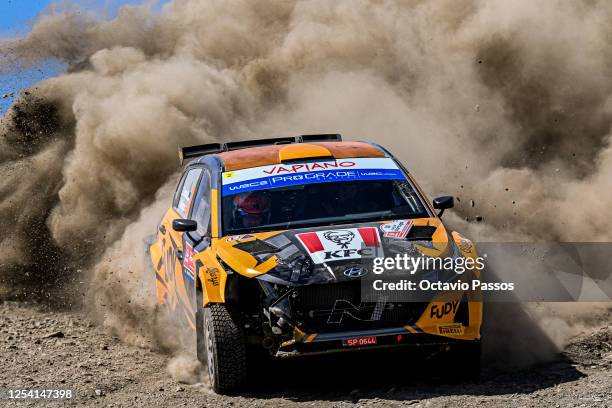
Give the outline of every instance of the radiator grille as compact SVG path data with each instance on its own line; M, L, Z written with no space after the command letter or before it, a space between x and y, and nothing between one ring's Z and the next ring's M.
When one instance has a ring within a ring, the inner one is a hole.
M405 303L385 302L383 298L378 302L361 302L361 289L359 279L355 281L321 285L308 285L296 289L298 294L293 300L293 310L305 324L307 330L321 333L343 331L366 330L401 326L414 323L422 315L428 303Z

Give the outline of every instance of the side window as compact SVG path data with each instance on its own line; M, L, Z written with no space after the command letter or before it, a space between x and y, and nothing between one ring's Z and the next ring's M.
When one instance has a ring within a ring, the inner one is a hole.
M173 195L172 207L176 208L178 205L182 187L186 177L186 173L184 173L181 177L176 190L174 196Z
M200 183L200 187L195 200L191 218L197 221L198 225L197 231L200 236L204 236L209 230L210 226L211 204L211 180L209 171L204 170Z
M195 168L188 171L184 177L184 181L180 190L180 194L178 198L178 203L176 204L176 208L180 215L186 218L194 196L200 174L202 173L202 168Z

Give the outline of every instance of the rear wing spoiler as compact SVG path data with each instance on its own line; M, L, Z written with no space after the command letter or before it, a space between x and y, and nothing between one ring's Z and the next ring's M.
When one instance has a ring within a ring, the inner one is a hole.
M185 160L205 155L260 146L271 145L314 142L335 141L342 141L342 136L339 134L313 134L311 135L301 135L293 137L271 138L267 139L249 140L233 142L204 144L179 148L179 158L182 166Z

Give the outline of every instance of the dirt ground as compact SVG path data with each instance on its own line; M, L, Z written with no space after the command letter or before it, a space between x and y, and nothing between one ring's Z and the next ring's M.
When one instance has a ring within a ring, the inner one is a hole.
M341 355L284 360L273 367L265 367L249 389L239 396L219 396L211 392L206 381L190 385L178 382L168 371L168 363L171 357L145 345L140 347L128 345L109 335L80 312L60 312L22 303L4 302L0 307L0 388L70 388L76 390L77 397L66 404L76 406L133 407L206 407L251 407L376 405L381 406L512 406L521 407L612 406L612 329L608 326L574 340L557 361L518 371L505 371L486 369L480 382L462 383L460 366L440 379L439 370L405 352L363 353L345 353ZM42 401L5 402L0 405L38 406Z

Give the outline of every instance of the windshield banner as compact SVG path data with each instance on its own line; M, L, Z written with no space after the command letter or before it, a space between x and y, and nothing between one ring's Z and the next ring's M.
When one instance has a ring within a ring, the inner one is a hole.
M226 172L222 173L222 194L228 195L258 190L297 185L316 183L367 180L381 180L385 179L404 180L405 176L392 159L388 158L353 158L351 159L341 159L307 163L281 164L265 166Z

